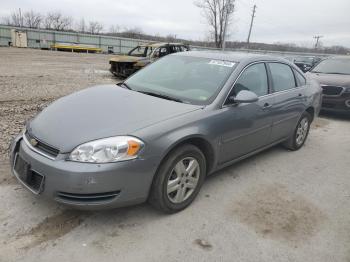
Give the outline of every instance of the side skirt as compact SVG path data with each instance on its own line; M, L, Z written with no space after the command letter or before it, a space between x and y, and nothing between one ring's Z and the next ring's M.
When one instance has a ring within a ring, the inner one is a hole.
M265 150L283 142L287 139L286 138L282 138L284 139L279 140L268 145L251 152L242 156L224 163L218 165L216 169L211 172L210 174L214 173L218 171L235 163L261 152Z

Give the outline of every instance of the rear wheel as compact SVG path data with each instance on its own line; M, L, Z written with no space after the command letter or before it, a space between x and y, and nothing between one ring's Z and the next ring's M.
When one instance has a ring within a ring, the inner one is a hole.
M304 112L298 122L297 126L294 131L293 135L285 142L283 144L286 148L294 151L300 149L304 144L308 136L310 128L311 122L311 117L309 113L308 112Z
M199 191L204 180L206 172L206 164L204 155L198 148L192 145L184 145L171 152L162 163L156 175L151 191L149 201L153 206L162 211L169 213L177 212L185 208L192 203Z

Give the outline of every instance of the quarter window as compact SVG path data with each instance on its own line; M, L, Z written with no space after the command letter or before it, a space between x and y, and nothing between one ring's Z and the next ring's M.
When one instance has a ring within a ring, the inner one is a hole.
M248 90L253 92L259 96L262 96L268 94L268 83L265 65L262 63L258 63L260 64L255 64L249 67L244 71L236 82L233 89L233 94L229 94L231 95L229 96L236 95L241 91L244 90Z
M275 92L287 90L295 87L295 81L294 76L292 70L288 65L280 63L269 63L269 65L271 73L272 81L274 89Z

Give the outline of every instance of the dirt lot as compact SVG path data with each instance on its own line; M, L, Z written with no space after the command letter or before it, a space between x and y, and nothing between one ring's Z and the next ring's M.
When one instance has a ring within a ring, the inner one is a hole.
M45 51L30 49L0 48L0 118L1 116L0 131L1 135L0 142L0 159L7 158L6 153L11 137L19 132L27 119L31 117L48 104L55 99L81 89L98 84L105 84L116 83L117 79L111 76L108 70L109 66L108 62L109 56L97 54L86 54Z
M323 116L315 121L305 147L296 152L289 152L278 146L217 173L206 181L196 201L185 211L171 216L158 213L146 204L134 207L101 212L85 212L69 210L65 207L36 197L21 187L11 176L5 153L10 137L19 131L25 121L55 98L98 83L113 83L117 81L108 72L108 56L102 55L64 53L21 49L0 48L0 151L0 261L211 261L323 261L350 262L350 132L350 119L333 116Z

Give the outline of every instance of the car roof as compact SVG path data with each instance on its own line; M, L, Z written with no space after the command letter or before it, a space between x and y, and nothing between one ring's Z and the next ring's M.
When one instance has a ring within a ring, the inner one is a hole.
M341 56L333 56L325 58L325 60L328 59L344 60L350 60L350 56L347 56L343 55Z
M165 45L169 45L182 46L185 44L181 43L170 43L162 42L159 42L155 43L142 44L139 46L148 47L152 47L154 48L159 47Z
M224 60L234 62L248 62L255 61L270 60L284 62L288 62L290 65L290 61L287 60L281 57L268 55L264 55L252 53L239 52L225 51L188 51L186 52L181 52L173 54L174 55L185 56L198 57L211 59Z

